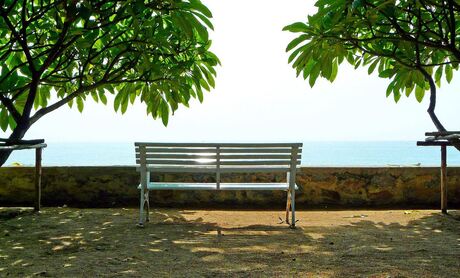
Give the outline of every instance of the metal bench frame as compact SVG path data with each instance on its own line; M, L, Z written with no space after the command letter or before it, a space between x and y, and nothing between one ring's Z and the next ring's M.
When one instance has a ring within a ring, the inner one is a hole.
M149 222L149 190L283 190L287 191L286 214L286 221L291 227L295 227L295 191L297 187L295 181L297 168L300 164L302 143L178 143L158 143L136 142L135 145L137 169L140 173L141 179L139 187L140 191L140 206L139 225L143 226L145 221ZM221 183L221 173L256 173L258 172L285 172L287 176L285 183ZM169 172L214 173L216 178L216 183L184 183L162 182L151 182L150 177L151 172L164 173ZM289 222L289 214L291 210L291 219ZM146 206L146 214L143 213Z

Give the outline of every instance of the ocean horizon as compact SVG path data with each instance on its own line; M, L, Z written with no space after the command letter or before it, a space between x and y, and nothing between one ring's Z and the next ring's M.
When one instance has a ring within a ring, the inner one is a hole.
M390 166L397 167L440 166L440 147L417 147L415 141L328 141L319 142L314 140L311 142L304 142L301 165L306 166L331 167L348 166L353 167L363 166L367 167ZM135 165L134 142L61 142L57 143L47 142L48 147L44 149L42 164L46 166L130 166ZM29 166L34 165L35 157L34 151L30 150L14 151L4 166L20 165ZM460 152L450 146L448 150L447 166L460 166Z

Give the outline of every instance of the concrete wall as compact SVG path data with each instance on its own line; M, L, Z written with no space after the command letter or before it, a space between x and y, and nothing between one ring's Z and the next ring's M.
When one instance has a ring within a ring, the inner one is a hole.
M297 183L300 188L297 194L297 208L349 207L402 207L439 208L439 168L339 168L302 168L297 176ZM136 187L139 182L139 176L134 167L45 167L43 171L43 205L48 206L64 205L82 207L137 206L139 196ZM151 195L153 204L157 206L220 207L261 207L282 208L285 204L286 192L276 191L153 191ZM34 169L25 167L0 167L0 206L21 206L32 205L34 196L33 183ZM223 182L258 182L283 181L286 177L281 173L269 174L239 174L223 175ZM448 192L449 208L460 208L460 168L448 168ZM157 181L214 182L214 176L203 174L162 174L152 178Z

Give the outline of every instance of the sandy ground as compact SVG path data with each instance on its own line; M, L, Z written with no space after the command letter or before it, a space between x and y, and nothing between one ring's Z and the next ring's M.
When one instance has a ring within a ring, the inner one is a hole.
M45 208L40 215L25 212L13 217L4 208L0 211L0 249L0 277L24 277L35 276L58 277L220 277L437 277L460 277L460 211L450 211L450 215L442 215L437 211L422 210L342 211L301 211L297 213L299 221L295 230L289 229L286 224L279 224L282 211L223 211L158 209L151 212L151 221L144 229L135 226L138 214L137 209L91 209Z

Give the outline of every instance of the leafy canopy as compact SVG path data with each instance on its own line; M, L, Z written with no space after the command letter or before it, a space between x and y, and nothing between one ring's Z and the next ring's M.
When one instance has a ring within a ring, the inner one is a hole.
M77 107L79 111L83 110L85 101L89 97L98 102L107 103L107 94L114 94L114 109L123 113L127 110L128 105L138 99L145 104L147 112L155 118L160 117L166 126L169 114L177 109L180 104L187 106L191 98L203 99L203 91L214 87L215 68L219 60L209 49L211 42L208 37L208 28L214 29L210 20L212 13L198 0L114 0L110 1L94 0L36 0L30 1L0 0L0 126L2 130L26 129L44 115L66 104Z
M345 60L356 68L363 66L367 67L369 75L376 71L379 77L391 79L386 92L387 96L393 95L395 102L399 100L402 94L408 96L415 92L416 99L421 102L433 79L439 88L443 74L448 83L452 80L453 70L457 70L460 59L460 12L459 0L318 0L315 5L319 10L313 15L308 17L307 23L299 22L286 26L283 30L300 34L288 44L286 51L291 52L288 60L297 72L297 76L302 75L313 86L319 76L333 82L336 77L339 65Z

